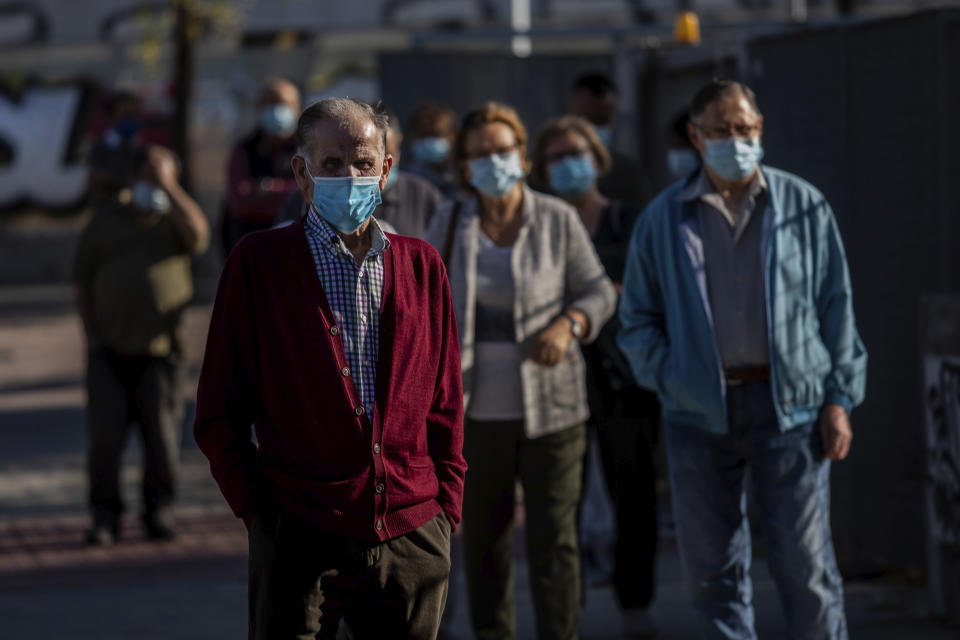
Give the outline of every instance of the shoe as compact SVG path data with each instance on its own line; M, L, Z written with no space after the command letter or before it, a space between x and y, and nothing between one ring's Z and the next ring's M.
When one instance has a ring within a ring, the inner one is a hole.
M653 620L645 608L634 608L624 610L622 615L623 619L623 634L625 638L638 639L646 639L658 637L658 630Z
M172 526L171 517L159 514L144 514L142 519L148 539L162 541L175 539L176 533Z
M116 523L102 522L94 522L93 526L85 532L85 543L89 546L101 547L112 546L116 542L119 537L118 527Z

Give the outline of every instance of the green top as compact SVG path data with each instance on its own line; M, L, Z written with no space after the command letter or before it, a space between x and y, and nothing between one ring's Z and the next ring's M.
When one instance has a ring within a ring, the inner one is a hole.
M190 254L184 246L169 215L143 214L128 205L103 210L93 217L79 239L73 267L73 279L76 285L84 290L87 297L95 336L107 347L127 355L149 355L163 357L181 351L180 320L182 310L192 297L191 262Z

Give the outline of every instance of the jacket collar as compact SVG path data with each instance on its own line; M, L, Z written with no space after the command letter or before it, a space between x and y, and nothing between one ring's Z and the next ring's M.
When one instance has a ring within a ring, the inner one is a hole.
M704 195L716 193L716 189L710 180L705 169L701 168L694 174L688 177L684 185L678 193L676 199L683 202L688 202L700 199ZM748 196L754 195L768 189L768 183L765 177L765 172L762 164L755 180L751 184L748 191Z

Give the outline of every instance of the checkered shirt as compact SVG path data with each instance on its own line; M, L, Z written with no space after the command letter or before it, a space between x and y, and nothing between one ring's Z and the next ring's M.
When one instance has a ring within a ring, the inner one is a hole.
M376 365L378 360L380 315L384 278L383 253L391 244L375 219L371 219L372 246L360 266L333 227L319 216L311 206L305 224L306 235L322 286L340 332L354 385L368 414L372 411L375 400Z

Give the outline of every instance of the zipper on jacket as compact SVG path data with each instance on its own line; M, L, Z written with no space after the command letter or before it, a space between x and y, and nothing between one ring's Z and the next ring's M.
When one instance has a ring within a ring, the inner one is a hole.
M769 178L764 174L768 186L769 202L768 206L769 216L765 210L764 221L765 231L764 235L765 251L764 256L765 270L764 287L766 302L766 311L768 326L768 344L770 367L770 380L773 402L778 421L778 427L780 426L782 409L779 397L773 335L773 312L771 291L772 267L772 248L773 242L772 238L774 231L773 218L776 213L774 192Z

